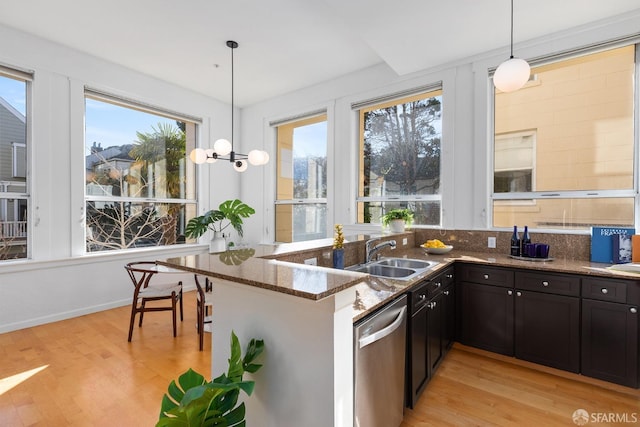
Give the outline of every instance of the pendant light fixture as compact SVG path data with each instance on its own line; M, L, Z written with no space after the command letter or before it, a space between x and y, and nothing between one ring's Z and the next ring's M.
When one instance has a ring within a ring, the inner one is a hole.
M234 61L233 50L238 47L238 43L230 40L225 43L231 50L231 142L225 139L220 139L216 140L212 149L207 149L197 148L191 151L190 158L195 164L213 163L219 160L227 160L232 163L235 170L239 172L244 172L247 168L247 163L257 166L266 164L269 160L269 156L267 152L260 150L252 150L247 154L236 153L234 149Z
M514 58L513 53L513 0L511 0L511 32L510 55L510 59L500 64L496 70L493 77L493 81L496 88L503 92L513 92L523 87L530 78L530 66L525 60L518 58Z

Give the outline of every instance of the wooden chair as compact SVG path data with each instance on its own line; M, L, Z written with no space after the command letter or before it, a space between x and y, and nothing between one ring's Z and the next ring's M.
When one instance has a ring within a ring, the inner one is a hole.
M176 323L176 308L178 301L180 305L180 320L183 321L182 283L181 281L176 284L163 284L151 283L151 278L156 274L161 273L161 268L154 262L147 261L127 263L125 266L134 286L134 290L129 328L128 341L131 342L134 322L136 314L140 312L139 323L140 328L142 325L144 312L163 311L172 311L173 317L173 336L176 337L177 326ZM170 300L171 306L156 306L146 307L146 303L150 301L159 301L162 300Z
M208 310L212 310L213 298L212 285L208 278L205 278L205 287L203 288L198 279L197 273L194 277L197 289L197 329L199 337L199 350L203 351L203 345L205 328L205 324L211 324L212 320Z

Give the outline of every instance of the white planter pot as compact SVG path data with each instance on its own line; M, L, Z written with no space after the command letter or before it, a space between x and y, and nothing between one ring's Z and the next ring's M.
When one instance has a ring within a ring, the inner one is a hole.
M225 252L226 250L226 240L221 236L223 235L219 232L214 232L214 236L212 240L210 242L209 249L209 253L214 253Z
M401 219L390 220L389 227L390 231L396 233L401 233L405 231L405 221Z

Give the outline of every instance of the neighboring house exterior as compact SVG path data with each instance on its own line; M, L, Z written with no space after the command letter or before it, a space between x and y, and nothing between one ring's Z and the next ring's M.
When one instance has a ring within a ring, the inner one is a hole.
M0 96L0 193L16 193L27 194L26 181L26 117L13 107L4 99ZM27 231L27 200L23 198L0 198L0 235L5 238L25 240Z

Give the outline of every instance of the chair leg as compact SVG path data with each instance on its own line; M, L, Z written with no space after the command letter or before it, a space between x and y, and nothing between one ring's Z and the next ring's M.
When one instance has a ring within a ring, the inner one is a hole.
M183 321L183 296L182 287L179 294L180 302L180 320Z
M136 308L136 301L134 301L132 306L130 320L129 331L128 338L128 342L131 342L132 339L133 325L134 327Z
M139 321L139 327L141 327L142 326L145 307L145 300L146 299L142 298L141 306L139 312L140 312Z
M177 335L176 313L176 296L175 292L172 292L172 310L173 330L173 337L176 337Z
M203 351L204 326L205 312L204 310L205 306L204 300L201 299L198 303L198 321L199 343L199 351Z

